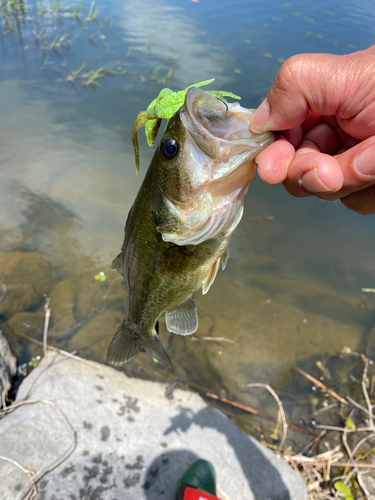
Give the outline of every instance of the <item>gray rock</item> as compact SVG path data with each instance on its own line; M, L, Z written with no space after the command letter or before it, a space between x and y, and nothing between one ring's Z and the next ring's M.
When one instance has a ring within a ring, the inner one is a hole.
M2 400L1 396L4 391L8 392L11 386L12 379L15 375L17 371L17 361L11 350L8 342L1 329L0 332L0 409L2 406Z
M22 406L2 419L0 427L0 454L11 459L30 471L42 471L37 474L38 500L124 500L172 500L176 482L187 468L187 463L199 458L205 458L213 463L218 477L218 485L232 500L307 500L307 491L302 479L289 466L254 439L243 433L223 414L207 406L198 395L180 390L174 391L174 400L165 399L165 388L162 384L130 378L112 368L92 362L88 365L58 356L55 363L38 378L45 365L45 360L22 383L18 396L20 401L35 380L30 396L30 404ZM25 473L14 463L0 460L0 483L2 487L2 500L14 500L28 479ZM61 463L59 457L72 449L70 456ZM76 432L76 436L60 411L59 406ZM54 462L53 470L43 473Z

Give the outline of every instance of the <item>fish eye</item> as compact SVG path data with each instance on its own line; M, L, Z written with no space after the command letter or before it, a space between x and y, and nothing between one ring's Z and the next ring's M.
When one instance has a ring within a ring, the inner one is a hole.
M160 145L160 152L164 159L168 160L172 159L177 155L179 150L179 146L176 140L171 137L166 136L162 141Z

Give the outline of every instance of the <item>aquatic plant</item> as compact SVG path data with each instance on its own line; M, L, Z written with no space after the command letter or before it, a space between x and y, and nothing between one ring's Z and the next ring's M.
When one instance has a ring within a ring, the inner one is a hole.
M4 34L11 35L14 41L18 41L20 48L24 54L32 48L39 49L43 57L43 65L47 67L57 63L60 67L65 68L71 50L83 42L96 46L98 42L106 40L115 21L110 14L105 17L101 16L105 8L100 6L93 0L87 8L85 1L77 5L66 5L64 1L58 0L51 0L47 5L40 0L36 5L29 0L11 0L0 5L0 33L5 30ZM124 73L122 69L115 72L111 69L116 63L111 63L98 69L94 68L87 72L81 82L83 86L98 85L97 81L104 76ZM74 80L76 70L72 70L67 78L57 80L62 82ZM50 54L60 56L63 52L66 58L61 64L61 59L50 57ZM84 62L77 74L89 63Z
M66 81L70 83L74 86L74 82L77 81L79 82L81 86L101 86L99 79L110 76L125 74L128 72L128 68L124 67L127 65L122 66L117 64L116 69L113 69L113 65L102 67L92 69L84 73L82 72L86 67L86 63L83 63L78 69L72 70L65 80L57 80L60 81Z

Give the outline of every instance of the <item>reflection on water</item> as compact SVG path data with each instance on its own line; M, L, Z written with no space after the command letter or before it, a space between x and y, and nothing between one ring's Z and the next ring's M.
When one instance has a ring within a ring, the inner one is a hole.
M340 54L367 47L375 40L373 3L337 2L242 2L141 0L82 3L43 2L14 0L0 6L0 129L0 277L8 292L0 306L1 327L8 333L21 363L40 353L40 345L26 341L20 334L41 340L44 321L44 293L51 298L50 342L68 349L84 348L84 355L103 361L110 341L124 315L125 288L119 276L110 270L110 263L120 249L125 221L152 153L141 138L141 174L136 177L130 131L137 113L153 100L161 88L167 85L177 90L197 81L216 77L215 88L224 88L242 96L245 107L255 107L266 94L282 61L298 52L332 52ZM232 237L228 267L217 278L208 295L195 294L201 323L196 337L183 338L168 333L162 318L159 333L175 365L169 372L142 355L125 367L127 371L170 381L178 379L255 407L271 405L273 401L242 392L242 385L249 382L269 382L287 401L304 400L309 410L309 388L292 369L296 363L320 377L315 362L340 351L345 344L372 356L374 347L371 341L375 310L373 295L362 296L361 287L374 287L374 216L363 218L336 203L290 197L281 186L267 186L258 179L253 182L247 195L243 220ZM250 419L231 414L248 432L254 432ZM100 270L105 274L105 281L94 280ZM347 383L344 375L334 383ZM343 362L334 357L327 364Z

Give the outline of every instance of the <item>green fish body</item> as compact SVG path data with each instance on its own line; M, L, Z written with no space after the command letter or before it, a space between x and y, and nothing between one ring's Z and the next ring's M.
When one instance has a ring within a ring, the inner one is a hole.
M238 103L228 104L194 87L187 91L184 104L169 121L126 222L124 243L121 252L111 265L113 269L122 274L128 291L127 315L117 331L108 350L108 363L119 365L133 358L140 352L147 352L164 365L171 366L170 360L157 334L156 325L158 317L165 311L167 330L184 336L193 333L198 329L198 316L192 293L202 288L203 294L208 291L215 278L220 265L224 269L227 261L229 238L242 216L244 196L255 173L254 158L275 139L272 133L252 137L248 130L248 121L253 111L241 107Z

